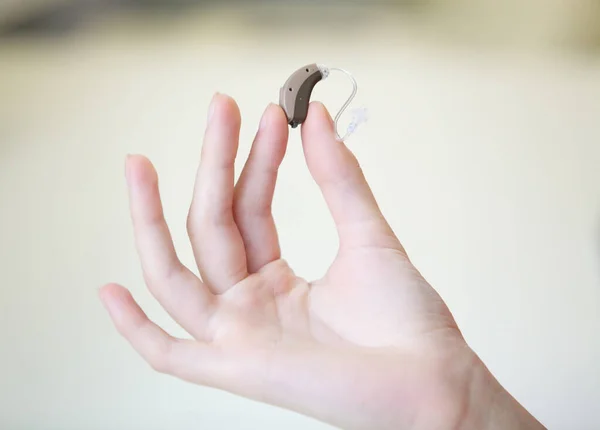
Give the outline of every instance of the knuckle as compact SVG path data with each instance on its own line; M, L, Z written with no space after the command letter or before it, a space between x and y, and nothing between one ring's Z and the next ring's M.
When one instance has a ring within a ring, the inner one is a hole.
M168 373L168 367L164 359L160 357L154 357L150 359L149 358L148 362L150 366L155 372L164 374Z
M155 372L162 373L169 373L170 369L170 364L168 346L160 344L158 344L153 349L148 355L146 359L148 363Z
M148 271L143 271L143 278L148 289L157 300L161 303L168 301L173 297L173 290L174 286L183 285L188 285L192 284L195 277L178 259L162 266Z
M235 222L233 212L233 203L214 207L208 208L200 213L190 213L187 218L186 223L186 228L188 236L192 239L200 236L212 229L222 227L231 227Z
M157 285L159 281L158 276L154 273L148 270L143 270L142 273L144 281L149 291L153 293L157 290Z

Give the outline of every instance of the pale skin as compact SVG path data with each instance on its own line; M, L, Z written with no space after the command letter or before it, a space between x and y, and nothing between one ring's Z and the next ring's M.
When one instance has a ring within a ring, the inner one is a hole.
M336 140L332 120L322 104L312 103L301 133L307 166L321 191L337 227L340 251L323 278L310 282L296 275L282 257L271 207L278 169L286 150L289 130L284 112L276 104L267 107L243 171L235 184L234 168L240 129L240 113L234 99L219 93L212 99L187 226L200 278L179 261L162 210L156 172L149 160L141 156L127 156L126 175L136 245L148 289L174 320L189 333L191 339L175 339L150 320L125 288L114 283L103 286L99 295L118 331L154 369L190 382L219 389L305 414L327 423L349 430L512 429L545 429L498 382L464 340L446 304L413 265L382 214L355 157L345 144Z

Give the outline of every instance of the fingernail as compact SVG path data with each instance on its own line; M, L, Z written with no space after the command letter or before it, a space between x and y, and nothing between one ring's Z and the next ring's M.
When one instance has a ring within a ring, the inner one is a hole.
M273 104L274 103L269 103L269 104L263 113L259 126L259 130L263 130L264 129L268 126L269 120L269 118L267 114L270 108Z
M213 97L210 104L208 114L208 120L210 123L212 116L213 116L216 105L216 100L220 93L218 92L216 92L213 96Z

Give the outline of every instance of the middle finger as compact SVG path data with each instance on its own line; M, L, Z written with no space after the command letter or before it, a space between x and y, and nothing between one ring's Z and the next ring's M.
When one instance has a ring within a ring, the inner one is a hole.
M216 294L224 292L247 276L246 256L242 238L233 217L234 165L238 147L241 120L238 106L233 99L225 95L217 94L211 103L208 124L202 149L201 160L197 175L193 198L188 218L188 229L195 257L201 276L210 289Z

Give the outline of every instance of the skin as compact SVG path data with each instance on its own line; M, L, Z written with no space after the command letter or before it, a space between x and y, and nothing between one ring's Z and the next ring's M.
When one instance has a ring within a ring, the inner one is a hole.
M322 193L334 219L340 240L338 255L324 277L311 283L296 275L282 258L271 206L279 166L287 149L288 127L284 112L276 104L267 107L240 179L234 184L234 166L241 122L239 108L231 97L217 93L212 101L187 226L201 280L179 261L163 214L156 172L148 158L137 155L126 158L126 173L135 240L147 287L172 318L190 334L191 339L175 339L151 321L124 287L111 283L101 288L99 295L118 331L156 371L299 412L344 429L541 429L545 428L507 393L466 343L445 303L415 268L382 214L351 150L336 140L332 120L323 105L313 102L301 132L307 166Z

